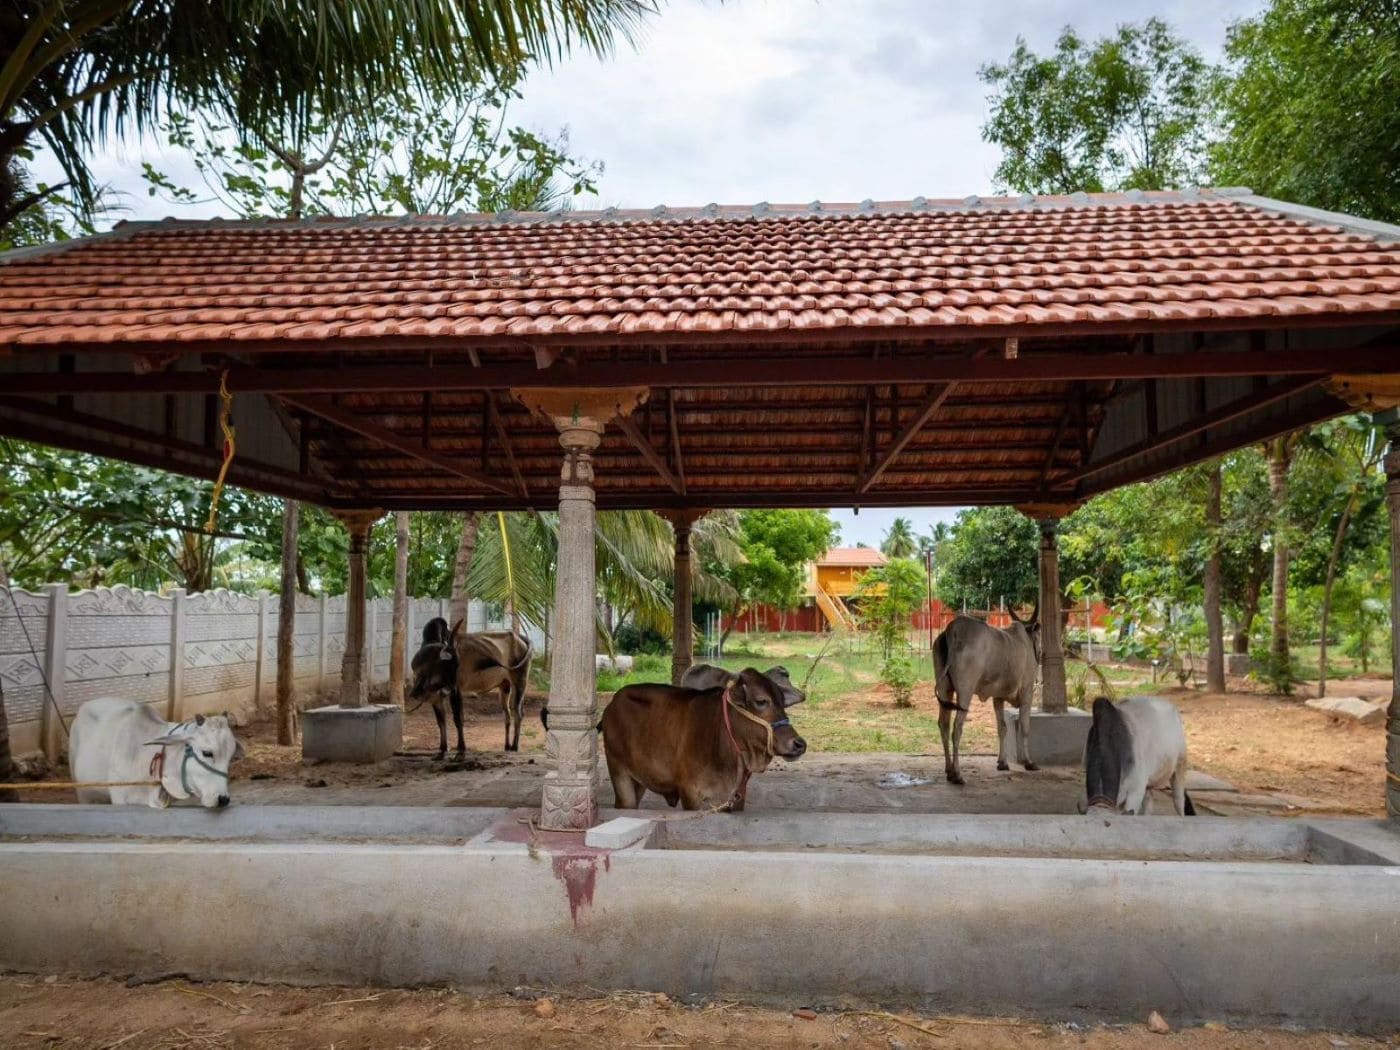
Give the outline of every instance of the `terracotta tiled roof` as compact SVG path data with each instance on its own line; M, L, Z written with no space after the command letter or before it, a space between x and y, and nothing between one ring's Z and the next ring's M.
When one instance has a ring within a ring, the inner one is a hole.
M824 567L874 567L886 564L888 559L880 550L872 548L831 548L824 554L817 564Z
M1237 191L1198 191L1180 194L1137 194L849 205L772 206L617 212L305 221L129 223L108 234L45 251L10 253L0 268L0 345L410 338L490 341L588 336L624 339L795 331L828 336L858 328L980 329L1027 325L1037 331L1101 322L1196 325L1205 320L1400 311L1400 244L1379 224L1323 222Z

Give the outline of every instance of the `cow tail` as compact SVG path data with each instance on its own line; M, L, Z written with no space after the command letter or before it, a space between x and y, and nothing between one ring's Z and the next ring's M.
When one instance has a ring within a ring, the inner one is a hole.
M1183 792L1184 798L1184 814L1187 816L1197 816L1195 808L1188 792Z
M940 706L949 707L957 706L952 699L952 684L949 669L949 650L946 631L939 634L934 643L933 658L936 676L935 688L936 698Z

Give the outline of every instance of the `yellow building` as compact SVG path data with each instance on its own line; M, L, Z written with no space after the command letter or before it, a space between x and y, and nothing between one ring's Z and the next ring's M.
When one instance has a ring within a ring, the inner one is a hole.
M856 628L855 620L845 600L856 592L866 574L872 569L886 564L888 559L879 550L871 548L834 548L829 550L817 561L809 564L807 594L813 597L827 621L833 628L850 630Z

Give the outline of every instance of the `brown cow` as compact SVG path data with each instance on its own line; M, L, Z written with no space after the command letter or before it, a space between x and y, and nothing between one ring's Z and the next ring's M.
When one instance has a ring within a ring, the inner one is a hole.
M532 654L529 640L510 631L465 633L461 619L453 626L445 642L437 645L437 658L433 659L434 647L425 628L425 644L413 661L415 676L409 695L414 700L432 699L440 730L440 755L446 750L445 720L441 712L441 698L444 693L450 694L457 728L459 754L463 751L460 694L499 692L505 719L505 751L518 751L524 702ZM443 622L437 619L429 627Z
M658 684L636 684L619 689L606 709L601 722L609 771L619 809L637 808L646 789L660 794L672 807L680 802L685 809L723 808L737 812L744 808L749 777L766 769L775 754L793 762L805 752L806 744L787 719L781 690L763 673L748 667L727 686L700 691Z

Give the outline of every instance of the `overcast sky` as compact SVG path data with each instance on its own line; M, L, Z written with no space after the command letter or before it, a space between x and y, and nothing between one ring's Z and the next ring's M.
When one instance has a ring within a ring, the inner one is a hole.
M577 201L580 207L727 204L948 197L990 193L997 154L980 139L986 91L975 75L979 64L1006 59L1020 34L1037 50L1049 50L1063 25L1097 37L1118 24L1158 15L1172 24L1212 59L1218 58L1228 24L1260 9L1258 0L1019 0L982 0L972 3L900 0L671 0L640 36L635 50L624 47L610 59L576 58L529 76L513 120L551 134L567 127L573 154L604 162L597 199ZM147 198L138 174L140 157L150 156L185 185L200 185L189 163L146 145L113 146L96 164L99 177L123 195L127 218L151 218L173 213L212 215L208 206L192 211ZM865 510L858 517L839 511L844 541L876 544L896 512ZM911 517L919 531L954 512L914 509L897 512Z

